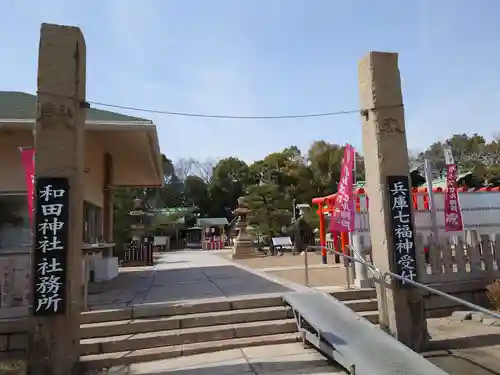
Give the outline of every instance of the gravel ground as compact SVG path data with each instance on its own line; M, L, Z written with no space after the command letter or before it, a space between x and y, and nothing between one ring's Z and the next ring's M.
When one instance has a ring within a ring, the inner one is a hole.
M254 268L298 284L305 285L304 259L304 255L293 255L286 253L282 256L269 256L247 259L238 259L234 261L247 267ZM333 264L333 256L328 257L329 264L323 266L321 255L312 253L308 253L309 277L309 286L343 286L347 284L346 279L346 272L343 264ZM218 256L230 259L232 254L225 253Z

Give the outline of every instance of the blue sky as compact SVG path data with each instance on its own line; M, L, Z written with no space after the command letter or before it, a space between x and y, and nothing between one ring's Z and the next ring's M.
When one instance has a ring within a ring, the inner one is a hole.
M358 109L357 62L370 50L399 52L403 84L408 140L411 149L421 149L437 139L443 139L455 132L479 132L488 137L499 131L500 77L499 68L500 4L499 0L376 0L89 0L18 0L2 2L0 15L0 90L36 91L36 67L40 22L46 22L80 26L87 42L87 86L88 100L131 106L186 112L249 116L295 114ZM172 158L191 157L201 160L235 155L249 162L293 144L305 151L314 140L322 139L336 143L349 143L361 148L360 120L356 114L312 119L251 121L189 118L130 112L150 119L157 123L162 151Z

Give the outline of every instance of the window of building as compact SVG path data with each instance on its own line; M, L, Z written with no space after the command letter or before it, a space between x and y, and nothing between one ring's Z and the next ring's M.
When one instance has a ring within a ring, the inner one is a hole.
M0 252L19 252L30 251L31 241L31 231L30 227L27 197L25 193L0 193ZM95 243L102 239L102 208L87 202L84 203L83 241L86 243Z
M0 196L0 252L11 251L29 251L31 242L31 235L29 219L29 214L27 197L25 193L2 193Z
M102 216L103 208L99 207L88 202L84 202L84 220L83 241L86 243L96 243L102 240Z

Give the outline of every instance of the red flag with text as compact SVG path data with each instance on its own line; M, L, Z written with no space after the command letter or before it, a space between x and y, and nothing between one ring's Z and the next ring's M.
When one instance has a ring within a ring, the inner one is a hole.
M31 225L33 217L34 186L35 172L35 163L34 159L35 155L35 150L30 148L21 148L21 157L25 175L25 180L27 192L30 225Z
M330 231L335 232L354 232L354 210L353 187L353 174L355 158L355 150L351 145L347 144L345 148L340 179L338 186L336 201L335 206L330 225Z
M463 221L458 196L457 181L457 169L456 164L447 164L446 180L447 186L445 193L444 206L445 224L445 228L446 232L450 232L463 231Z

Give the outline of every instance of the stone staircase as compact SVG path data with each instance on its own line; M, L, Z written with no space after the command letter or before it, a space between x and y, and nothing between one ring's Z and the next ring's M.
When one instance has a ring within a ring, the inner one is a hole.
M203 353L207 353L243 347L271 345L293 342L297 341L297 328L291 309L284 307L281 295L268 295L256 297L201 301L176 305L157 304L140 305L130 309L88 312L82 314L81 335L81 363L87 369L94 369ZM330 293L344 302L357 313L374 323L378 322L377 304L374 289L341 291Z
M374 324L379 324L379 318L378 305L376 291L374 288L365 288L363 289L354 289L329 292L330 295L343 302L355 312L369 321Z

